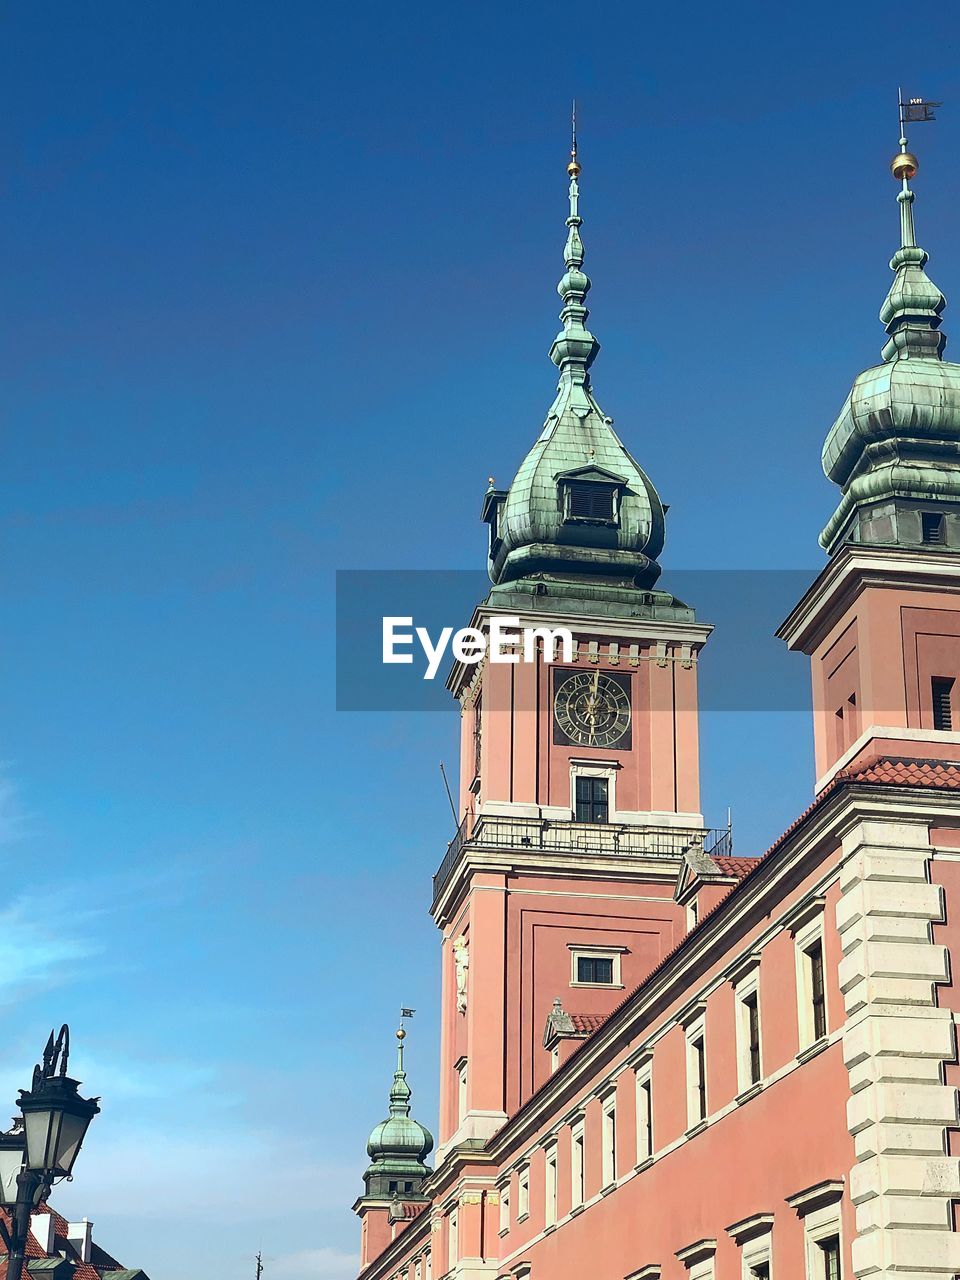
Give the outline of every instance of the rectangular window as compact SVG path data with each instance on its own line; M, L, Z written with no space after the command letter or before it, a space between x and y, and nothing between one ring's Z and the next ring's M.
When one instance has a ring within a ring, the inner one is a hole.
M749 1273L752 1280L770 1280L770 1266L769 1262L762 1262L751 1267Z
M502 1188L500 1192L499 1221L499 1230L503 1232L508 1230L510 1226L510 1192L508 1184Z
M952 698L954 683L953 678L933 677L932 685L933 727L937 730L952 731Z
M545 1225L550 1226L556 1223L557 1217L557 1158L556 1149L554 1148L547 1152L545 1170Z
M566 520L584 520L611 523L615 523L615 486L592 481L571 481L566 484Z
M453 1210L450 1214L448 1220L448 1269L453 1271L459 1259L458 1222L458 1215L457 1210Z
M462 1123L467 1113L468 1064L466 1059L461 1059L456 1066L458 1081L457 1085L458 1093L458 1125Z
M759 1082L761 1078L760 1039L760 1032L758 998L758 992L754 991L744 999L747 1040L748 1066L748 1079L751 1084Z
M603 1113L602 1150L602 1178L604 1188L614 1183L616 1179L616 1112L615 1103L611 1102L605 1106Z
M639 1164L653 1155L653 1140L652 1078L649 1066L644 1074L638 1073L636 1082L637 1116L637 1164Z
M688 1129L693 1127L707 1118L705 1037L702 1021L687 1031L687 1074L688 1096Z
M609 814L608 778L585 776L577 776L575 780L576 812L576 821L591 823L607 823Z
M841 1280L840 1257L840 1242L838 1236L834 1236L817 1243L821 1253L823 1266L822 1275L822 1280Z
M525 1168L520 1172L518 1180L518 1222L527 1217L529 1213L529 1169Z
M945 518L942 513L934 512L921 512L921 526L922 542L926 544L941 545L945 544Z
M604 985L613 984L614 978L614 962L611 957L584 955L578 955L577 960L577 982Z
M572 1131L571 1158L571 1186L572 1200L571 1207L575 1208L583 1204L584 1198L584 1134L582 1126Z
M823 951L822 942L818 940L805 950L810 976L810 991L813 1039L818 1040L826 1035L827 1031L824 980Z
M474 741L474 771L475 777L480 777L481 757L481 723L482 699L479 692L475 700Z

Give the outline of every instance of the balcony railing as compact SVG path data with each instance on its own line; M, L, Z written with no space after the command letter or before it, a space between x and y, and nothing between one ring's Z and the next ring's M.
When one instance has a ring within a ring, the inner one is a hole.
M693 844L702 842L706 853L726 856L732 854L732 828L702 829L608 823L589 823L529 818L490 816L475 818L468 814L461 823L433 880L434 899L445 886L464 845L484 849L504 849L553 853L622 856L651 856L678 857Z

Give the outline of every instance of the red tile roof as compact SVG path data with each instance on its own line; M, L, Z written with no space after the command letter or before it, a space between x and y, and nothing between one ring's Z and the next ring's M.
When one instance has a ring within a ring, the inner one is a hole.
M424 1202L402 1202L399 1208L404 1218L411 1219L418 1217L429 1205Z
M831 786L839 781L864 782L876 784L918 787L933 787L951 789L960 789L960 763L947 762L930 759L912 759L900 757L877 756L862 765L841 771Z
M32 1232L28 1234L25 1250L26 1259L40 1259L60 1255L75 1263L71 1280L100 1280L111 1272L123 1270L120 1264L94 1245L93 1255L98 1259L99 1268L79 1261L73 1242L67 1239L69 1223L55 1210L44 1201L33 1210L34 1214L48 1214L54 1218L54 1240L53 1253L46 1254ZM11 1215L8 1209L0 1208L0 1215L8 1229L12 1227ZM0 1259L0 1280L7 1280L7 1258L3 1255Z
M741 857L709 855L716 864L722 875L736 877L739 881L752 870L760 860L756 857Z
M569 1013L568 1015L577 1033L591 1033L600 1027L606 1019L606 1015L596 1015Z

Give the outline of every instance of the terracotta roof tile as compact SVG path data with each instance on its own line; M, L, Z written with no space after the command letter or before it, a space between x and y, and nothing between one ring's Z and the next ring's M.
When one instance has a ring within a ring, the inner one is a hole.
M591 1033L600 1027L606 1019L606 1015L596 1015L569 1013L568 1015L577 1033Z
M725 876L734 876L739 880L749 873L757 864L759 860L757 857L740 857L711 855L712 859L717 865L721 873Z
M38 1260L59 1255L65 1257L74 1263L70 1280L102 1280L102 1276L122 1272L121 1265L94 1244L93 1257L99 1266L78 1262L74 1242L67 1240L68 1221L44 1201L33 1210L34 1214L50 1214L54 1220L54 1254L45 1253L33 1233L28 1234L25 1252L27 1261L33 1259ZM7 1258L0 1255L0 1280L7 1280ZM0 1207L0 1215L8 1229L12 1226L10 1211Z
M888 785L960 789L960 763L948 762L930 759L914 759L899 757L877 756L862 765L841 771L834 781L851 781Z

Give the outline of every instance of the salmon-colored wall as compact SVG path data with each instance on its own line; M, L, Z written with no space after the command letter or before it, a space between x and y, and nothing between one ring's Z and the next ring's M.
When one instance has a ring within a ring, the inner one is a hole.
M683 663L679 644L670 644L661 663L650 645L642 646L635 664L629 658L630 640L622 635L599 638L599 661L591 661L586 652L586 638L574 636L583 645L577 663L507 663L487 664L483 675L480 805L508 803L569 808L571 804L570 760L617 761L616 806L623 812L699 813L699 755L696 660ZM619 749L554 744L553 697L557 673L596 670L630 676L632 721L630 747ZM465 707L461 722L461 815L473 810L475 802L469 787L473 774L475 716L471 707ZM618 662L611 661L611 644L618 646Z
M667 872L661 881L641 880L627 873L613 880L561 875L475 874L463 907L444 931L442 974L440 1143L446 1143L459 1126L459 1090L455 1063L467 1057L467 1110L513 1113L551 1074L551 1055L543 1045L543 1034L555 999L560 998L566 1013L606 1015L671 951L685 932L684 913L673 899L673 860L666 860ZM573 986L571 945L580 944L625 948L620 955L621 983L614 986ZM453 940L466 937L469 959L467 1011L457 1011ZM564 1058L577 1046L575 1042L561 1051Z
M868 585L838 619L812 653L814 720L817 776L822 777L862 734L873 726L933 731L931 680L935 675L958 679L958 703L955 710L960 728L960 596L954 593ZM877 754L876 745L867 746L864 755Z
M842 952L834 924L839 888L835 882L826 889L823 921L828 1041L803 1063L796 1058L799 1047L795 942L786 927L766 939L759 954L762 1072L766 1085L760 1093L740 1095L734 986L730 980L707 982L704 1017L709 1117L733 1105L733 1109L687 1139L686 1034L682 1020L652 1040L654 1152L680 1143L578 1217L564 1223L562 1233L534 1239L543 1229L543 1172L537 1159L531 1163L531 1216L525 1224L513 1221L501 1244L500 1258L522 1257L532 1263L535 1276L594 1274L624 1276L652 1261L662 1264L662 1280L681 1280L687 1273L674 1254L702 1237L717 1238L716 1271L718 1277L739 1277L740 1249L723 1228L756 1213L773 1213L774 1271L783 1280L803 1280L803 1222L784 1200L820 1181L845 1179L856 1160L845 1119L849 1084L839 1039L829 1039L842 1027L844 1012L837 971ZM629 1066L617 1079L617 1175L622 1178L638 1161L635 1077ZM585 1104L586 1199L601 1191L602 1101L591 1095ZM808 897L824 874L822 866L811 872L777 910ZM854 1225L849 1204L844 1204L845 1275ZM563 1125L558 1136L558 1150L565 1152L563 1168L569 1175L569 1130ZM711 972L719 975L731 963L729 954L718 959ZM750 936L737 941L736 953L750 954ZM791 1130L794 1118L803 1125L802 1132Z
M756 1213L773 1212L774 1267L779 1280L803 1280L803 1221L784 1203L785 1198L820 1181L845 1175L854 1163L853 1145L846 1131L845 1107L847 1080L838 1043L822 1054L649 1167L582 1215L564 1223L563 1229L532 1244L522 1254L536 1276L585 1275L624 1277L648 1263L660 1262L662 1280L683 1280L687 1270L673 1255L685 1246L704 1238L717 1238L716 1276L739 1280L741 1251L723 1228ZM588 1107L587 1127L589 1160L588 1197L599 1191L599 1102ZM542 1183L531 1181L531 1216L523 1232L530 1237L542 1230ZM845 1275L850 1275L849 1245L853 1230L852 1214L845 1208ZM803 1116L803 1139L790 1142L790 1116ZM500 1256L512 1254L516 1247L513 1237L504 1239ZM618 1127L628 1143L634 1126L626 1123ZM620 1157L628 1168L634 1158L630 1148Z

